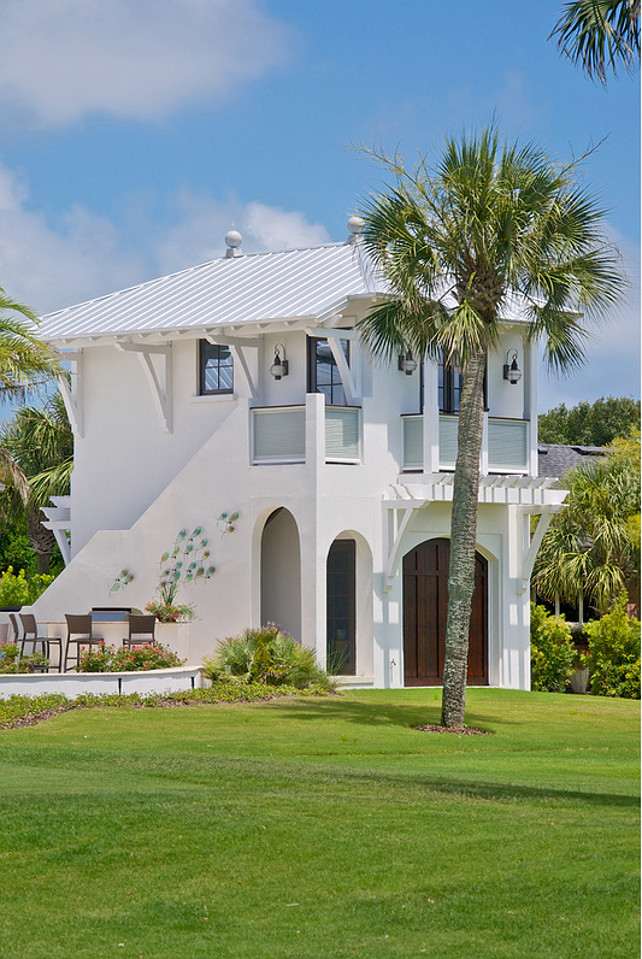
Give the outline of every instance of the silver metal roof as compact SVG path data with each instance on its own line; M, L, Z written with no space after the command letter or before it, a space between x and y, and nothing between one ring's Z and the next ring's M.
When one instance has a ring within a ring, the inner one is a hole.
M208 330L283 321L303 320L317 323L344 309L350 299L387 293L387 284L378 277L359 243L335 243L307 249L224 257L117 292L45 315L41 320L40 334L43 339L58 345L81 339L141 335ZM505 298L501 313L503 319L514 322L524 318L524 301L512 294Z
M374 275L359 245L340 243L307 249L255 254L217 259L192 268L48 314L42 318L40 334L46 341L59 342L79 338L128 335L231 326L300 318L319 321L340 310L350 297L359 297L377 292ZM379 283L379 290L385 290L385 284Z

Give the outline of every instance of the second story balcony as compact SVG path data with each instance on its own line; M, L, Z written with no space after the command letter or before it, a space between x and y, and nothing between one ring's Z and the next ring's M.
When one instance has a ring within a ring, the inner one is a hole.
M253 465L304 463L310 459L307 448L312 444L316 450L318 459L330 463L356 464L361 462L362 436L362 411L360 407L324 405L324 396L318 394L308 394L305 405L274 407L256 407L251 409L251 461Z
M457 453L458 431L458 419L457 415L439 414L437 428L426 440L424 418L421 414L402 415L402 471L416 471L433 472L454 470ZM484 425L480 463L480 473L533 473L531 434L531 422L525 419L501 418L484 414Z

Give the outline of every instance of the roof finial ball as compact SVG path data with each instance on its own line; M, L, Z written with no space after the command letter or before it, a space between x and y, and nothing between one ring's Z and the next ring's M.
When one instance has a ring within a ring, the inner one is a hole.
M236 252L241 245L242 241L242 237L232 224L232 228L225 234L225 241L227 248L225 256L228 258L232 258L238 255L243 255Z
M365 220L356 213L350 217L347 224L349 233L347 243L352 244L358 243L360 241L360 237L365 228Z

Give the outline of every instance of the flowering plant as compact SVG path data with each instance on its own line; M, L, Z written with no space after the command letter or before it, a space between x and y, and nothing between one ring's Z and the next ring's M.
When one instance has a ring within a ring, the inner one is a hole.
M17 643L5 643L0 646L0 674L33 673L36 668L48 668L51 662L41 653L36 653L29 655L20 657L20 649Z
M103 644L99 647L85 650L81 655L77 670L81 672L106 672L139 671L165 668L183 665L183 661L170 649L161 645L142 644L138 646L114 648Z
M150 601L145 605L145 611L156 616L159 622L163 623L167 623L192 620L195 615L194 606L191 604L185 604L181 605Z
M592 662L592 655L589 649L585 647L576 647L573 665L575 669L590 669Z

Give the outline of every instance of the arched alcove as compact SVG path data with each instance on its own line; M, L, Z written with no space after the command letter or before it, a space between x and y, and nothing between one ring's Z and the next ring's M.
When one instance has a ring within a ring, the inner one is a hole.
M268 517L263 527L261 537L260 560L261 602L261 624L273 622L283 631L293 636L299 642L301 638L301 567L299 534L296 522L292 514L286 508L276 508Z

